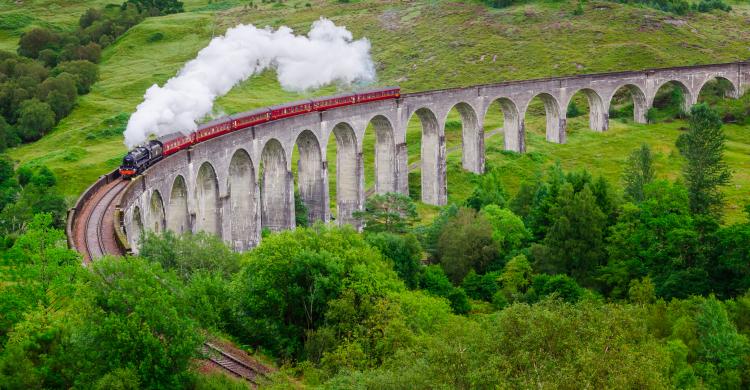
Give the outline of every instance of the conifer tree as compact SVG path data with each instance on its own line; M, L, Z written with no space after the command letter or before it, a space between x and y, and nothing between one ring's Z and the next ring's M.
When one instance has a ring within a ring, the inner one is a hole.
M718 113L703 103L692 107L689 122L689 130L678 138L677 145L680 152L687 160L683 170L684 177L688 190L691 211L695 214L720 217L723 198L720 187L729 183L731 175L729 168L723 160L723 154L725 147L725 136L721 128L722 124Z

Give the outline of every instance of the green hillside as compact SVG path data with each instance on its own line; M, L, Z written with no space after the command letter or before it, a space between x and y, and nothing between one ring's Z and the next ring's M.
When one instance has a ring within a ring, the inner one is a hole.
M734 11L675 16L651 9L599 1L586 2L582 16L572 14L577 2L546 2L521 5L495 10L473 1L361 1L344 4L334 1L287 1L282 4L254 2L253 8L240 1L212 2L195 0L186 2L186 13L146 19L105 50L100 66L100 80L88 95L81 97L75 110L39 142L10 150L10 155L21 163L46 164L59 176L62 189L71 201L100 175L117 166L125 150L120 133L148 86L163 83L214 36L239 23L290 27L303 34L321 14L350 29L356 37L367 37L372 43L372 53L377 65L379 85L399 84L405 92L526 78L744 60L750 53L747 6L733 3ZM680 165L674 142L683 122L644 125L612 121L610 131L601 135L586 130L586 115L570 120L568 145L555 145L544 142L543 117L532 111L527 120L527 155L502 153L502 135L487 139L487 164L501 168L509 191L514 192L522 178L532 175L541 167L559 161L565 168L584 168L618 181L622 163L629 152L644 141L657 150L658 174L664 177L677 177ZM73 29L81 12L91 5L103 5L107 1L83 2L22 1L23 6L0 4L0 49L13 50L20 33L36 24L63 29ZM726 126L729 148L726 156L735 172L732 185L727 186L728 222L742 218L740 211L750 185L750 133L746 127ZM216 110L229 113L300 98L299 94L283 92L269 71L238 86L217 101ZM471 176L460 170L460 150L449 156L449 198L458 202L467 196ZM409 123L410 161L418 157L419 124L415 118ZM367 182L372 183L372 148L366 149ZM460 145L460 127L448 135L449 145ZM501 125L501 118L488 118L487 131ZM326 94L336 91L331 87L311 94ZM149 39L161 32L163 40Z

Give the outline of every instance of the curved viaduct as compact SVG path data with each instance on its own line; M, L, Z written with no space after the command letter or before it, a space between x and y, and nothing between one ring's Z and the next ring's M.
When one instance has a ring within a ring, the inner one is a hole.
M732 87L728 94L737 98L750 86L750 63L730 63L517 81L407 94L396 100L374 102L307 114L266 123L218 137L166 158L132 181L124 192L121 200L122 226L133 249L144 228L158 232L169 229L179 233L203 231L219 235L236 250L250 249L260 241L261 229L280 230L294 227L294 180L292 172L292 153L295 146L299 149L297 191L307 206L310 220L330 220L330 202L336 202L339 223L354 223L351 213L363 207L365 199L363 149L364 133L370 123L375 130L375 189L377 193L394 192L408 193L408 172L406 126L415 114L422 124L421 160L422 200L427 204L444 205L447 200L445 126L447 114L455 107L462 117L463 168L481 174L484 169L484 119L492 103L498 102L504 114L504 144L506 150L525 152L524 118L531 99L541 97L546 111L546 140L563 144L566 140L566 108L575 93L583 92L589 101L591 131L607 131L610 101L618 90L626 87L633 97L635 122L644 123L657 91L666 83L673 82L683 90L686 108L696 103L699 92L707 81L717 78L728 80ZM336 199L329 199L329 177L326 147L329 139L336 143Z

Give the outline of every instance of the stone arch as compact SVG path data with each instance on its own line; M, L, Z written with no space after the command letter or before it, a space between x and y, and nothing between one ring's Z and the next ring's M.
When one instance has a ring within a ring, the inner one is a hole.
M190 224L188 210L188 200L187 202L188 193L186 183L184 177L179 174L174 180L171 190L168 206L168 211L166 215L166 228L178 234L182 234L186 232L190 231Z
M396 147L394 130L390 120L382 115L377 115L368 122L372 124L375 131L375 167L374 171L375 179L375 191L378 193L397 192L396 165Z
M137 248L140 241L141 237L144 232L144 226L140 208L136 205L133 210L131 228L132 226L131 239L131 245L133 248Z
M483 173L484 167L484 135L475 109L469 104L465 102L459 102L452 107L451 110L455 108L458 112L461 119L462 127L462 165L465 170L475 173Z
M421 142L421 186L422 202L434 205L442 205L446 203L447 199L446 183L444 139L435 113L427 108L423 107L413 112L419 119L422 127Z
M149 205L149 229L153 230L153 232L159 234L163 232L166 226L166 222L164 205L162 197L158 190L154 190L151 195Z
M570 103L575 95L579 93L583 93L587 100L589 108L589 128L594 131L602 132L608 130L608 109L603 99L599 93L590 88L582 88L571 94L568 104Z
M260 172L261 182L261 213L262 227L275 231L294 228L293 191L291 184L291 173L287 168L286 154L281 143L275 139L270 139L264 146L261 156L261 168Z
M706 85L713 81L725 82L730 88L725 91L725 97L731 98L735 99L740 97L739 93L739 89L732 80L728 79L728 78L716 75L708 77L696 90L695 95L696 103L701 93Z
M532 97L527 104L527 109L528 106L534 98L539 97L544 104L546 121L546 137L547 141L555 143L566 143L566 123L565 112L561 109L559 101L553 95L543 92Z
M342 122L333 127L332 135L336 143L336 192L337 220L340 225L347 224L357 225L352 216L353 212L361 209L363 196L362 192L364 183L362 154L358 151L358 144L356 135L352 127L348 123Z
M196 210L195 231L202 231L219 236L221 235L220 230L220 202L218 190L218 179L214 167L208 162L204 162L200 167L196 179L196 183L195 198Z
M237 149L230 160L228 180L230 236L231 246L236 250L243 250L248 249L258 242L260 233L258 223L258 191L253 163L248 153L243 149Z
M633 119L635 123L647 123L646 115L649 107L649 103L643 90L638 86L634 84L623 84L616 88L610 97L607 107L612 107L612 102L619 91L624 89L630 93L633 104Z
M326 220L326 210L324 178L324 170L321 150L319 140L311 130L304 130L297 138L296 143L299 153L299 158L297 162L297 170L298 178L297 182L299 194L301 199L306 206L308 211L308 221L312 223L319 220Z
M671 80L667 80L656 86L653 91L653 96L651 96L649 106L653 105L653 101L660 89L670 83L678 87L682 91L684 98L682 103L682 107L683 111L688 112L690 111L690 107L695 103L697 96L693 96L693 94L686 84L679 80L673 79Z
M515 102L509 98L505 97L501 97L494 100L488 105L484 115L486 117L493 105L497 102L503 114L504 149L521 153L526 151L525 138L524 117L520 115L519 110Z

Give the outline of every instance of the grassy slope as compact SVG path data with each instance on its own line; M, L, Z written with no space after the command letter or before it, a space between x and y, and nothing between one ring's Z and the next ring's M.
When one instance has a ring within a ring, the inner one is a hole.
M90 94L81 98L75 111L39 142L13 150L10 154L22 163L39 162L49 165L60 177L64 190L72 199L100 174L116 166L125 149L119 136L105 130L110 125L116 129L125 115L133 111L149 85L166 81L213 36L240 22L276 26L284 24L304 33L321 14L371 40L380 84L399 84L405 92L535 77L741 60L748 57L750 40L746 8L738 8L730 14L705 14L676 18L654 10L602 2L587 2L582 16L572 16L573 2L529 4L496 11L471 2L425 1L364 1L341 5L333 1L310 1L312 7L304 7L305 1L287 1L283 7L259 4L260 9L230 8L240 2L229 1L208 6L206 1L188 1L187 13L150 19L135 27L104 52L100 79ZM501 152L502 136L487 139L487 163L504 168L508 189L513 193L520 179L534 174L537 168L559 160L567 169L584 167L617 180L627 153L644 141L659 151L659 174L676 177L680 163L673 145L681 122L644 126L613 122L612 131L599 135L585 130L585 116L571 120L568 145L551 145L543 140L543 117L527 116L529 154L521 156ZM297 94L283 92L269 71L242 84L217 101L217 109L232 112L299 98ZM729 141L728 158L737 175L728 190L730 220L740 219L739 204L747 196L750 138L747 128L726 127ZM59 28L72 27L84 6L82 1L66 1L65 12L48 10L42 0L30 2L35 8L21 11L34 16L34 24L50 23ZM459 201L467 195L472 176L460 171L460 151L449 156L449 199ZM419 122L413 118L408 133L410 161L418 158ZM15 30L0 29L0 48L12 48L13 36L29 25ZM367 183L372 183L372 149L366 139ZM156 32L163 32L165 39L150 44L147 38ZM501 125L501 117L488 118L488 129ZM19 10L14 7L0 6L0 17ZM449 144L461 143L454 132L447 135ZM312 94L331 93L333 87ZM335 155L329 152L331 166Z

